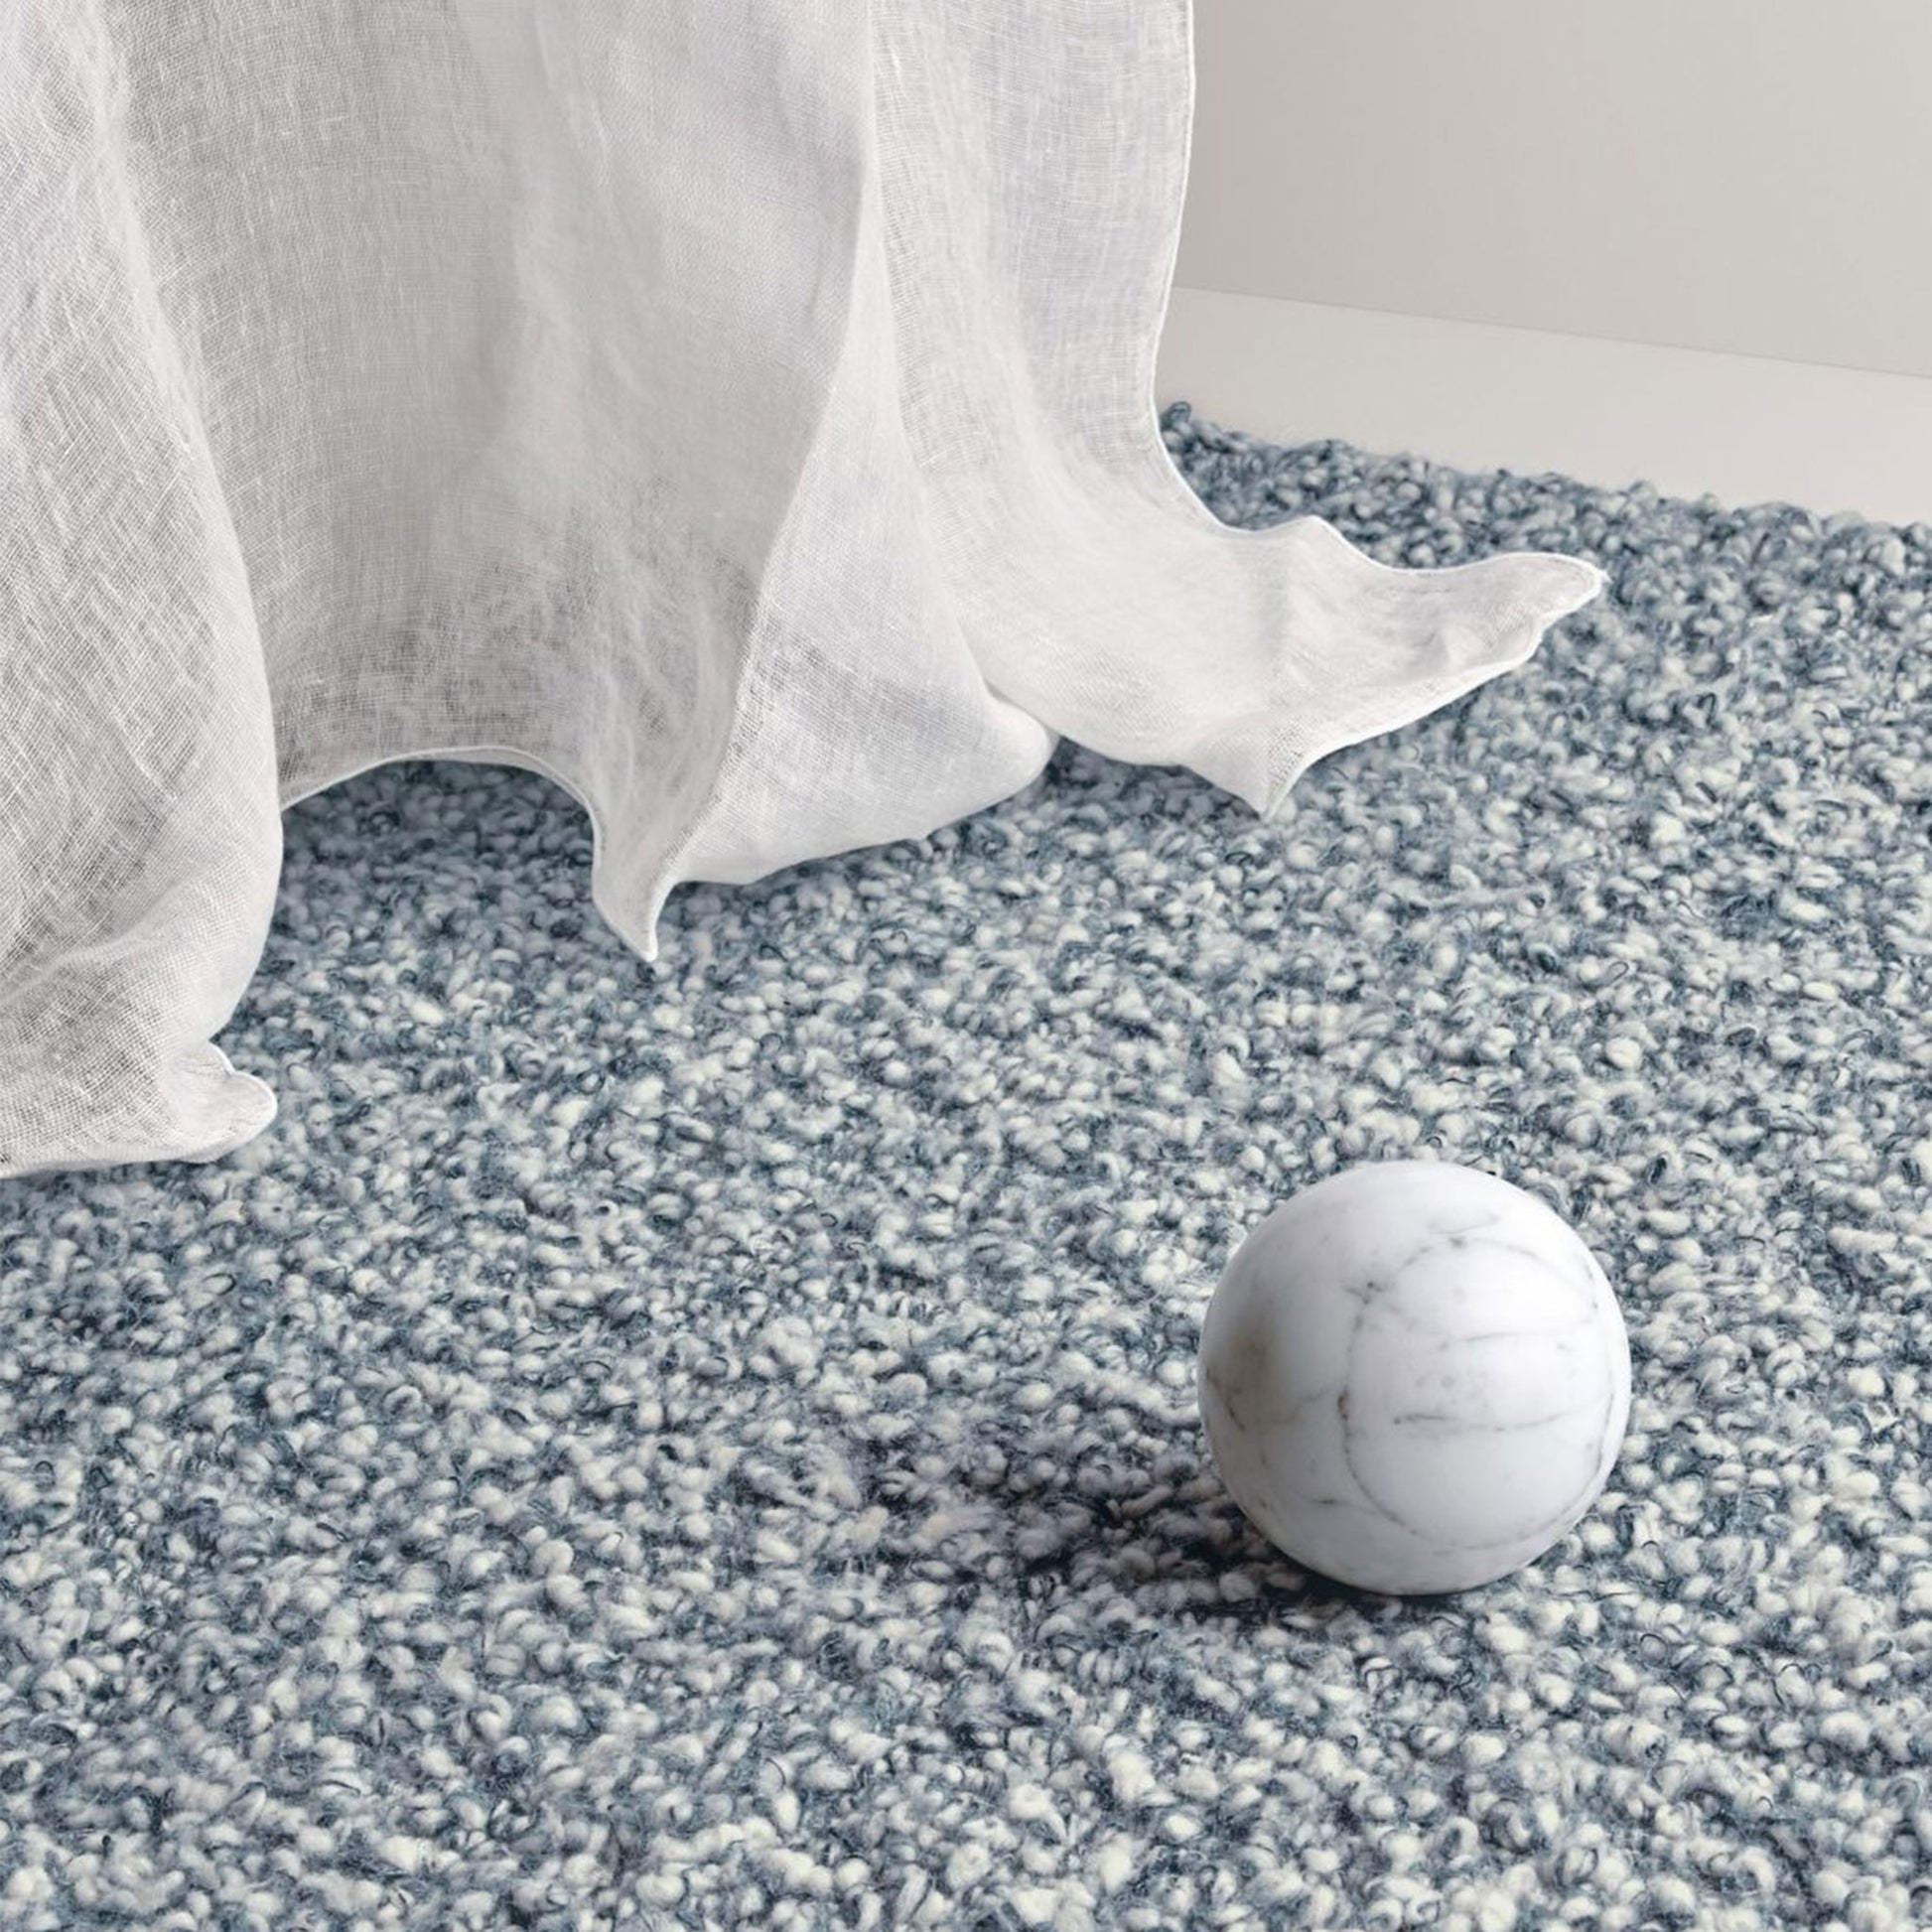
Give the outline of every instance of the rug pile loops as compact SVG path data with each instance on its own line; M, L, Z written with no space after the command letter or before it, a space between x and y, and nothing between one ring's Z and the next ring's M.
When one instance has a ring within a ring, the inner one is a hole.
M1522 669L1418 725L1323 759L1273 824L1197 780L1066 752L1029 792L929 838L672 898L655 966L633 957L588 903L589 830L567 796L525 771L400 764L295 807L268 956L222 1046L282 1096L267 1135L219 1165L57 1175L0 1191L0 1917L13 1932L663 1927L1270 1927L1903 1932L1932 1921L1932 1299L1931 533L1256 442L1173 409L1168 446L1217 512L1250 527L1315 510L1389 563L1428 565L1531 546L1591 557L1613 584ZM1234 1243L1274 1202L1343 1164L1417 1155L1469 1163L1526 1185L1573 1222L1619 1288L1635 1359L1632 1432L1600 1506L1537 1566L1465 1597L1389 1602L1309 1579L1247 1528L1207 1460L1191 1383L1201 1310Z

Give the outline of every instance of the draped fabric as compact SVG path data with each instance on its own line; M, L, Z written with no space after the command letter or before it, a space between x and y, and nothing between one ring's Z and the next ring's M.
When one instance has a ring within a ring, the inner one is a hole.
M594 821L597 906L647 957L667 893L927 831L1028 783L1063 734L1120 759L1184 764L1268 812L1315 758L1416 719L1519 662L1602 582L1587 563L1529 552L1415 573L1377 564L1312 517L1254 532L1222 526L1181 482L1160 443L1152 388L1186 172L1193 81L1187 0L12 0L0 8L0 1173L223 1155L272 1118L272 1085L234 1069L213 1041L252 974L274 907L285 806L372 763L418 755L518 762L570 788Z

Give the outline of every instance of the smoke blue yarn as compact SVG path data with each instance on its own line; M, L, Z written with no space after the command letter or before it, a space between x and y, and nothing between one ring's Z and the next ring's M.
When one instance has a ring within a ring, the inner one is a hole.
M1521 669L1413 727L1322 759L1272 825L1195 779L1066 751L1025 795L928 838L672 898L655 967L625 950L589 904L589 827L567 796L522 770L408 764L371 772L291 810L281 903L261 970L221 1043L280 1093L276 1125L226 1162L0 1183L0 1922L16 1931L182 1928L1126 1927L1903 1929L1932 1923L1932 532L1244 438L1174 406L1163 421L1173 460L1219 515L1247 526L1314 510L1387 562L1429 566L1528 546L1590 556L1612 584ZM1192 1397L1199 1314L1239 1235L1278 1200L1340 1165L1422 1154L1481 1166L1535 1191L1576 1224L1619 1288L1636 1367L1632 1429L1601 1504L1543 1561L1485 1591L1394 1603L1310 1579L1250 1530L1215 1478Z

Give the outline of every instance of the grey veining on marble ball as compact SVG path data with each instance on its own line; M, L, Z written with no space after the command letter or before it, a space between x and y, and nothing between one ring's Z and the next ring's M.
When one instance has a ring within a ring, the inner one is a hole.
M1541 1554L1588 1510L1612 1468L1628 1418L1631 1368L1622 1317L1607 1278L1581 1238L1540 1200L1492 1174L1447 1163L1398 1161L1351 1168L1304 1190L1259 1223L1231 1260L1204 1318L1198 1380L1203 1421L1224 1481L1257 1528L1304 1566L1364 1588L1407 1594L1464 1589L1507 1574Z

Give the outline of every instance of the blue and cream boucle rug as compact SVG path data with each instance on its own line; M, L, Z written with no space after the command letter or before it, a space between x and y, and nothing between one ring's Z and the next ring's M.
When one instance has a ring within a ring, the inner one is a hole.
M1313 509L1389 562L1433 565L1511 546L1573 549L1605 565L1614 588L1517 671L1419 725L1324 759L1273 825L1195 779L1066 752L1026 795L927 839L673 899L655 968L625 950L588 903L589 827L567 796L523 771L415 764L375 771L292 810L281 908L262 970L223 1044L281 1094L268 1136L211 1169L128 1170L0 1185L0 1916L10 1932L661 1926L1076 1928L1914 1928L1932 1922L1932 533L1254 442L1173 408L1169 446L1209 503L1244 525ZM1248 1530L1207 1460L1192 1389L1199 1316L1236 1239L1272 1204L1339 1165L1418 1154L1477 1165L1532 1189L1575 1223L1618 1285L1634 1349L1632 1433L1600 1506L1532 1570L1463 1597L1392 1602L1311 1581Z

